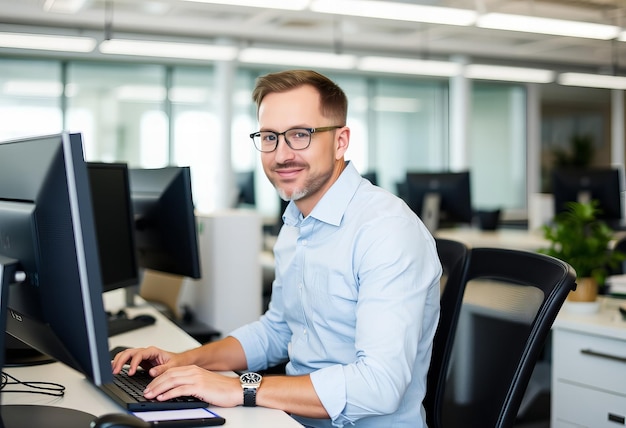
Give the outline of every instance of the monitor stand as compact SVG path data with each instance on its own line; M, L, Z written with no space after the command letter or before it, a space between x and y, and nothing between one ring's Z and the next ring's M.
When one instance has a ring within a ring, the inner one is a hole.
M0 426L4 428L23 428L27 427L50 428L89 427L91 422L96 419L96 416L82 411L67 408L41 405L2 405L0 408L1 419Z
M440 212L440 204L441 198L438 193L428 193L424 195L422 203L422 209L421 220L432 234L434 234L438 228L439 224Z
M56 362L56 360L43 353L38 351L16 338L5 332L5 345L4 349L5 353L4 360L4 367L20 367L40 365Z

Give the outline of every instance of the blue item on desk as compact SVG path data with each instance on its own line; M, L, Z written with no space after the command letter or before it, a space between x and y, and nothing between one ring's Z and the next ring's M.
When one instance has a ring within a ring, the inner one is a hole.
M124 413L114 413L101 416L92 421L90 425L91 428L150 428L152 424L130 414Z

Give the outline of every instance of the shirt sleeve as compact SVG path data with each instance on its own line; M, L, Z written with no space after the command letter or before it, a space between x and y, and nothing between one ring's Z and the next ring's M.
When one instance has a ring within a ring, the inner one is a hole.
M432 237L411 219L399 217L373 224L359 237L358 248L354 254L355 272L358 278L358 296L355 341L357 359L350 364L330 366L312 373L311 378L317 393L335 426L342 426L367 416L389 414L397 410L414 375L424 379L416 381L424 394L425 388L425 379L430 359L432 340L438 317L438 308L429 307L435 299L438 306L438 291L441 268Z
M287 351L289 341L291 337L291 332L281 313L282 309L282 304L281 293L277 292L280 287L279 281L274 281L272 301L268 310L259 320L239 328L228 334L237 339L243 347L247 360L248 370L262 370L284 361L289 357Z

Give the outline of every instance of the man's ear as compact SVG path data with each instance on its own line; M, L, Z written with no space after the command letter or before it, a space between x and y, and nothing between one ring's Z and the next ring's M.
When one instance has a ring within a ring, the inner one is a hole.
M344 155L347 150L349 146L350 133L350 129L346 126L337 130L336 141L336 159L340 159L344 157Z

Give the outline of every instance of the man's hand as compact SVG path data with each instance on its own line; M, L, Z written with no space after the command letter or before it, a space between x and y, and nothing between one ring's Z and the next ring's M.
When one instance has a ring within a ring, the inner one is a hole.
M157 377L169 368L182 364L176 361L180 359L179 354L171 353L152 346L147 348L134 348L124 350L116 354L112 362L112 368L113 374L118 374L122 369L124 365L129 364L128 374L134 375L138 367L142 367L144 370L148 370L151 377Z
M243 404L243 392L238 377L225 376L196 366L170 367L153 380L144 391L144 396L149 399L155 399L161 401L182 396L191 396L220 407L233 407Z

